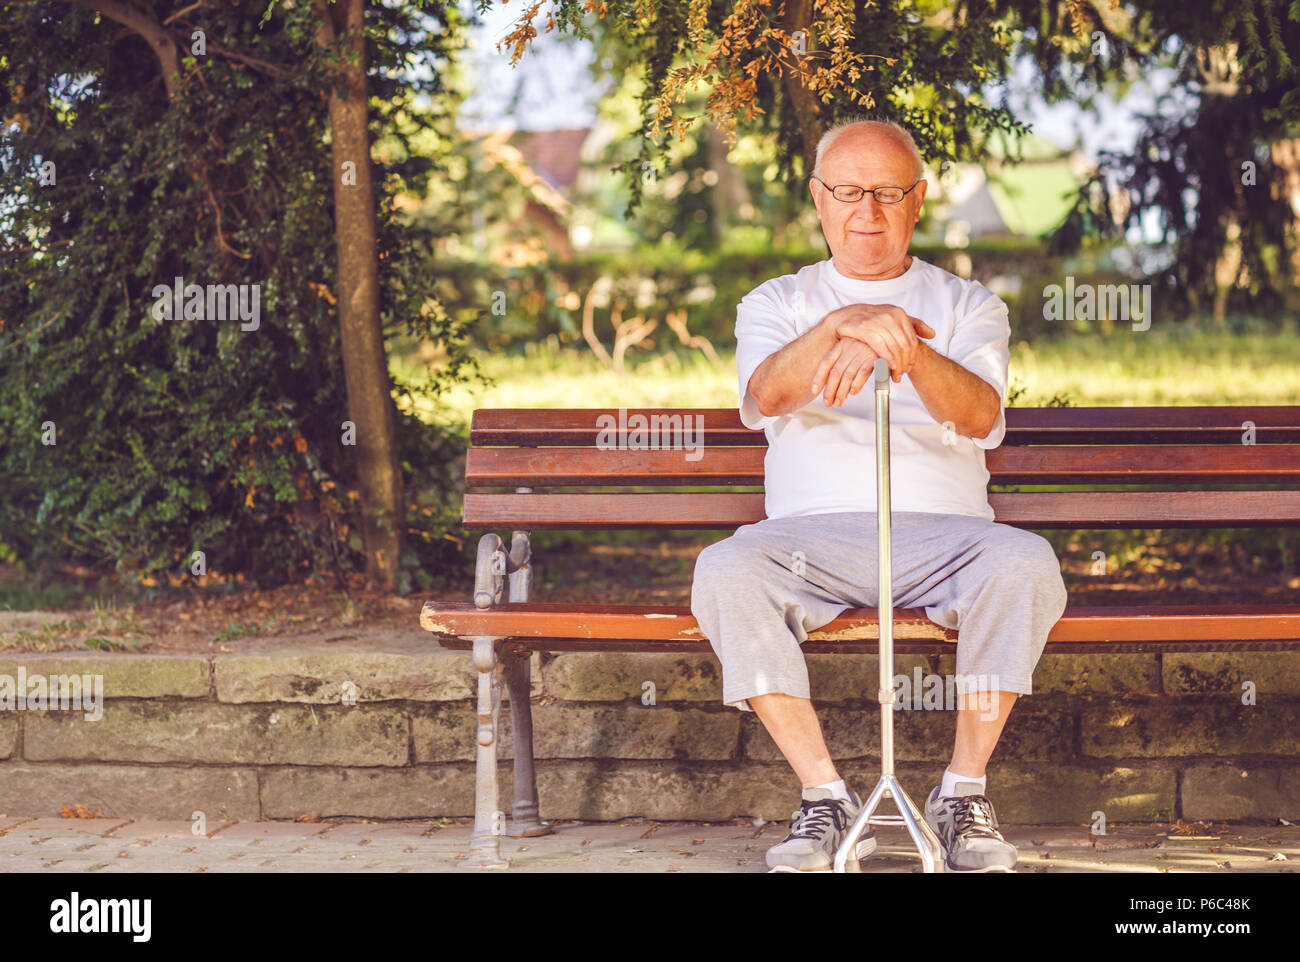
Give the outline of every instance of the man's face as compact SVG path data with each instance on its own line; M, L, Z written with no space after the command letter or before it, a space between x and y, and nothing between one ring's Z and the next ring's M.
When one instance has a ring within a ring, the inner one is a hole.
M851 130L840 135L824 156L820 175L826 186L810 178L810 187L825 236L837 269L847 276L867 280L880 280L901 275L927 186L923 180L897 204L881 204L868 192L855 203L845 203L833 197L830 188L841 185L853 185L865 188L892 186L907 189L916 181L913 158L907 148L887 133L868 130Z

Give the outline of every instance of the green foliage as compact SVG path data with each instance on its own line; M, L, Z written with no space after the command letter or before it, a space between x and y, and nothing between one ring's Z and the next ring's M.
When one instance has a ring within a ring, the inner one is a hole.
M1022 399L1027 401L1028 388L1018 378L1012 376L1008 389L1005 407L1067 407L1074 406L1069 397L1062 393L1056 393L1050 398L1044 401L1035 400L1030 403L1022 403Z
M325 68L309 3L276 9L261 28L245 8L171 3L151 5L187 55L192 29L205 30L208 54L184 58L177 97L168 98L154 53L140 36L80 6L54 2L0 4L0 111L5 122L0 146L0 232L4 256L0 295L0 545L36 567L70 556L113 565L128 579L189 575L195 551L204 551L208 572L269 581L358 561L349 537L360 525L353 488L356 448L341 443L347 413L334 290L336 272ZM446 156L411 162L408 154L375 171L380 234L381 308L387 333L427 338L443 346L447 362L429 381L399 388L398 394L436 392L473 373L460 330L436 305L425 248L396 215L392 199L399 190L422 191ZM415 129L447 124L446 105L435 95L433 111L413 109L415 94L441 94L439 80L398 79L398 68L445 58L458 45L461 23L455 11L430 4L432 20L406 8L368 4L372 129L400 147ZM414 525L444 524L453 509L443 503L455 435L402 415L398 431ZM228 319L158 319L156 287L177 278L198 285L257 285L261 326L251 331ZM38 175L45 160L56 163L56 183L43 187ZM436 563L438 552L404 560Z
M1294 145L1300 133L1300 7L1294 0L1153 0L1118 12L1108 0L1085 0L1069 5L1076 20L1072 30L1034 29L1035 18L1054 5L1043 0L1014 0L996 5L1024 25L1026 49L1033 51L1048 99L1089 103L1102 89L1117 93L1135 76L1165 74L1168 88L1139 119L1141 131L1132 150L1102 152L1095 175L1081 187L1074 210L1052 239L1053 250L1069 253L1156 219L1174 257L1152 275L1164 304L1197 311L1212 310L1220 321L1228 309L1276 310L1296 287L1291 264L1300 251L1295 215L1287 199L1300 172Z
M763 282L825 258L825 251L803 248L713 252L705 248L687 248L678 242L666 242L629 251L579 254L571 259L513 268L477 262L442 263L442 298L448 312L468 324L476 342L491 349L520 349L524 343L539 342L554 334L566 342L581 344L582 303L601 278L608 284L607 300L593 310L597 336L608 345L612 338L610 319L612 305L620 305L625 320L641 312L660 321L652 339L639 346L642 351L656 345L680 349L682 344L663 322L668 311L685 310L689 332L709 338L717 347L734 343L735 306L744 295ZM481 309L493 290L504 290L509 308L501 318Z
M1171 81L1142 123L1142 132L1132 150L1102 152L1097 172L1084 184L1069 215L1051 238L1052 254L1073 254L1157 219L1173 255L1148 277L1163 305L1223 317L1232 310L1280 310L1295 288L1294 265L1300 253L1300 233L1288 200L1300 171L1295 145L1300 135L1300 7L1294 0L1159 0L1135 5L1106 0L956 0L908 0L729 3L724 0L604 0L595 15L586 0L556 0L551 12L559 29L595 38L607 78L620 79L620 97L638 81L635 132L610 147L614 169L625 173L628 219L645 204L652 209L640 218L651 239L668 230L694 244L717 241L717 210L710 223L708 204L721 187L698 188L699 178L711 164L694 144L683 150L676 136L705 143L716 131L689 129L689 121L706 115L722 127L738 120L743 131L771 140L781 177L793 197L805 188L810 147L826 127L861 114L865 97L874 102L871 113L909 126L924 157L933 163L981 159L991 133L1024 131L1005 98L1014 63L1030 62L1039 69L1035 84L1045 98L1093 108L1102 91L1118 97L1143 75ZM817 71L846 58L864 58L869 65L854 81L817 79L815 95L798 101L792 71L771 61L794 61L787 29L810 30L804 68ZM665 206L650 174L661 180L684 175L689 186ZM750 182L756 225L771 223L775 205ZM668 101L682 104L681 129L666 137L659 110ZM752 72L752 91L736 80Z
M643 170L660 168L667 149L662 132L655 133L656 102L668 84L676 85L675 72L694 64L717 68L706 76L721 92L713 118L750 109L750 103L735 101L742 88L733 88L737 75L753 70L751 98L757 112L747 128L774 136L781 176L790 188L803 187L809 173L803 127L813 121L825 127L863 114L865 99L873 103L869 113L903 123L912 131L923 157L932 162L975 158L984 137L994 130L1025 131L1006 106L987 99L984 88L1006 77L1016 38L1003 14L987 3L949 5L928 0L807 4L809 22L792 25L809 29L804 67L811 74L851 57L867 64L858 76L845 75L817 90L808 109L796 104L787 80L792 70L769 69L768 57L779 47L782 61L794 60L782 29L785 3L769 0L743 6L721 0L657 0L604 0L600 19L587 13L586 0L555 0L553 15L559 29L594 38L613 78L633 71L644 76L639 113L642 123L631 155L618 166L629 176L629 214L641 203ZM698 13L702 40L691 40L687 30Z
M592 309L595 332L608 348L612 341L611 312L617 303L625 320L639 313L659 320L659 326L636 349L637 353L685 350L681 341L663 322L670 311L685 311L689 333L707 338L718 351L733 346L737 303L765 280L794 272L829 256L824 247L757 245L753 247L692 245L675 238L625 251L588 252L569 258L509 269L489 262L444 261L439 264L440 296L448 313L471 331L475 342L491 350L518 350L554 336L560 343L582 346L582 305L592 289L603 277L608 284L608 299ZM1122 321L1049 321L1044 318L1043 288L1073 274L1079 284L1133 284L1133 278L1119 272L1108 258L1099 255L1067 259L1049 254L1037 240L1003 238L976 242L959 251L914 243L911 253L946 270L956 270L958 255L969 256L973 278L989 283L998 277L1018 280L1019 290L998 290L1009 307L1013 338L1036 340L1087 332L1109 334L1128 325ZM504 291L508 309L502 317L482 309L494 290Z

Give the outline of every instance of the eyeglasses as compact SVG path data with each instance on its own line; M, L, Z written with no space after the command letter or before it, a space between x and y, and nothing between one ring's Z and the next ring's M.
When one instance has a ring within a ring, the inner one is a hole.
M861 187L853 185L840 185L832 187L819 177L812 175L813 179L823 184L837 200L846 203L854 203L860 200L866 193L870 192L878 203L885 204L895 204L901 202L906 194L915 188L925 178L920 178L910 187L906 189L891 186L879 187L869 191Z

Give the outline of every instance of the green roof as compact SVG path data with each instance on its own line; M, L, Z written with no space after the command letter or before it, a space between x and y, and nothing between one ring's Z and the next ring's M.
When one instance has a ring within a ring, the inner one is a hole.
M1029 236L1039 236L1059 226L1077 197L1079 182L1070 171L1067 161L1063 160L1006 165L994 176L989 176L988 189L999 214L1011 232Z

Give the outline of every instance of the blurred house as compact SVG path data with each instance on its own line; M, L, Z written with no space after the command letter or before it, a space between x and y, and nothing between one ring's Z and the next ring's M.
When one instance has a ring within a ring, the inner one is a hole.
M549 256L569 257L573 252L570 234L573 206L567 196L578 178L581 149L590 132L590 128L525 131L505 127L487 132L467 131L467 135L479 143L479 165L503 169L524 189L527 198L520 228L512 232L515 236L501 247L496 256L507 264L535 263Z
M990 138L984 163L945 164L941 171L928 170L929 238L952 247L962 247L971 240L981 238L1041 237L1061 224L1088 175L1089 163L1080 151L1067 151L1031 133L1017 140L1018 162L1012 162L1008 142L1001 134Z

